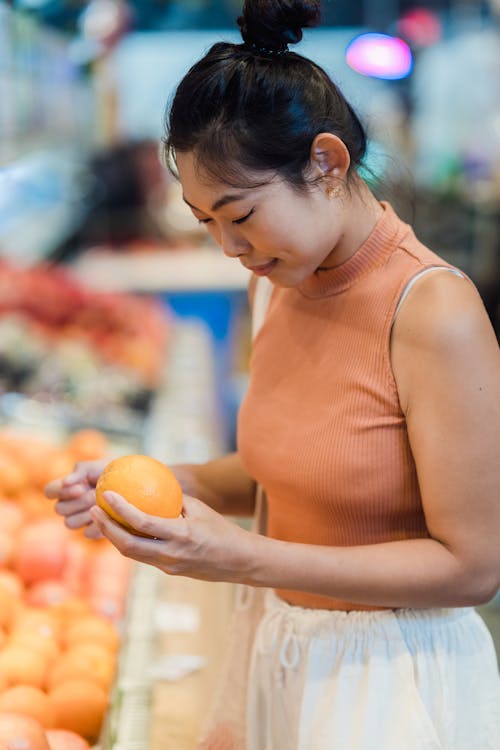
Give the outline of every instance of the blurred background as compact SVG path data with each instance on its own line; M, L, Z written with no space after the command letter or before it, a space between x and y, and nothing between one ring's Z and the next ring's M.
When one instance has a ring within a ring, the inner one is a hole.
M30 519L43 512L42 483L65 472L78 443L81 457L93 457L106 444L109 455L144 451L166 462L202 461L235 447L235 415L247 384L250 331L247 293L248 273L214 246L182 202L178 185L159 164L158 151L167 103L183 73L218 39L238 40L235 24L242 0L0 0L0 523L15 499ZM362 174L379 197L389 199L425 244L469 274L477 285L496 332L500 335L500 0L324 0L322 27L307 31L297 50L324 66L366 122L370 145ZM172 740L177 718L167 711L170 703L179 711L179 693L162 693L157 702L164 720L148 747L189 747L214 680L203 677L197 688L190 682L182 732ZM121 715L112 728L121 749L144 747L144 732L157 731L129 710L124 685L151 690L143 678L144 654L121 686ZM208 622L224 609L211 587L200 621ZM482 610L499 646L500 608L495 602ZM185 580L179 596L190 606L198 595ZM134 599L140 627L151 601ZM0 570L10 565L0 539ZM213 650L221 640L200 631ZM25 493L30 475L38 502ZM140 646L156 653L141 629ZM140 591L157 591L141 578ZM192 708L195 692L199 699L198 713ZM41 451L39 439L52 442Z
M93 301L76 306L74 287L82 287L89 297L100 293L100 306L125 304L126 294L157 304L170 316L200 320L215 351L216 385L224 439L233 444L234 417L245 383L249 342L245 271L220 256L181 202L179 188L158 162L158 144L169 99L182 74L216 39L238 39L234 22L241 9L241 0L23 0L0 2L0 257L4 274L20 274L37 289L37 310L28 311L20 286L14 299L0 298L0 355L7 370L0 382L5 392L22 392L22 386L50 398L89 391L90 364L83 387L76 382L75 349L82 358L82 340L105 313L92 310ZM297 49L320 63L340 85L366 122L370 141L364 176L380 197L390 199L403 217L412 223L421 240L471 275L478 287L497 333L499 329L500 283L500 0L364 0L324 1L322 27L308 31ZM136 359L135 369L162 369L140 346L124 355L109 333L106 343L96 329L89 337L97 340L108 366L118 357ZM28 335L29 323L41 326L59 315L58 336L48 347L59 351L57 362L46 367L47 341ZM137 373L128 372L129 398L143 406L151 389L132 382ZM100 378L94 390L112 391ZM98 398L95 411L102 418L102 404ZM88 401L83 418L90 420Z

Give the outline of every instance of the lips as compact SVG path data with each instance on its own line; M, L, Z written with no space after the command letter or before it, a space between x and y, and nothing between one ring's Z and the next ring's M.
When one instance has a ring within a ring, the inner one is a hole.
M247 266L248 270L259 276L265 276L270 274L275 267L278 261L277 259L274 259L266 264L255 266Z

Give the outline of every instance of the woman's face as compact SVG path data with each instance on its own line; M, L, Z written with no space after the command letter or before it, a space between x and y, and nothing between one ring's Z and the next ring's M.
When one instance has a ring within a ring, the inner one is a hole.
M332 266L336 263L329 257L341 238L344 219L340 201L329 201L322 182L303 194L296 192L288 184L277 178L262 187L246 189L235 188L215 181L199 170L192 153L178 153L176 158L184 199L191 208L195 217L203 224L228 257L237 258L245 267L260 276L268 276L273 283L285 287L297 286L324 264Z

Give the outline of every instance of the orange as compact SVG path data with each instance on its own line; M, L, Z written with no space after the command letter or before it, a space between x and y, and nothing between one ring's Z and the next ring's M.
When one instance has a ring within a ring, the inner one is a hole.
M37 631L23 630L17 630L13 629L9 641L9 645L20 646L29 650L39 653L46 658L49 664L53 663L58 657L60 653L60 649L57 641L54 635Z
M60 658L52 665L47 681L48 688L51 689L62 683L72 679L83 679L93 681L107 691L110 687L114 676L115 668L115 658L107 649L96 644L82 644L71 648L62 654Z
M67 585L61 580L48 578L48 579L39 581L30 586L25 593L25 600L27 604L37 607L53 606L61 604L70 598L71 593Z
M29 716L16 713L0 713L0 744L10 750L18 750L23 747L23 750L50 750L50 748L43 728L39 721Z
M90 548L79 538L73 536L68 540L67 551L67 558L63 578L64 583L73 595L78 595L84 592L89 572L88 571L89 563L95 551Z
M8 629L22 606L19 596L10 588L1 581L0 582L0 626Z
M68 624L64 637L65 644L67 648L87 642L96 643L106 648L112 652L117 652L120 642L120 636L115 626L109 621L97 615L89 615L78 620L76 620Z
M112 518L136 533L115 511L110 508L103 495L105 491L111 490L121 495L129 502L147 514L167 518L177 517L181 513L183 494L180 485L172 471L160 461L145 455L127 455L113 460L106 466L98 480L96 488L96 501Z
M60 729L48 729L46 732L46 736L51 750L90 750L90 745L85 739L76 733L69 730Z
M2 499L0 502L0 528L5 532L16 535L23 525L24 517L23 511L16 500Z
M7 532L0 529L0 567L8 567L14 558L16 542L12 535Z
M72 434L67 444L67 449L74 455L75 461L93 460L105 457L109 451L109 444L105 435L96 429L82 429Z
M22 581L18 575L12 571L6 570L0 568L0 588L8 589L12 593L16 595L17 597L22 598L24 591L24 585Z
M63 627L56 611L51 608L45 607L26 607L15 616L11 626L12 633L26 632L35 633L47 638L53 638L57 644L61 637Z
M24 517L31 521L35 521L41 519L54 518L54 508L52 503L50 503L40 489L30 488L22 492L17 499L17 501Z
M51 701L46 693L39 688L29 685L17 685L6 690L0 694L0 712L18 713L26 715L38 720L45 729L54 726L54 712Z
M45 456L41 456L37 466L32 464L30 468L32 480L37 487L42 490L51 481L55 479L66 475L70 473L74 467L74 457L70 452L60 449L53 449L46 452Z
M67 557L67 550L70 533L58 518L47 518L34 521L25 527L20 534L13 564L14 570L26 584L30 585L39 581L49 579L61 579L64 573Z
M113 622L119 621L125 615L125 603L122 596L116 593L109 594L104 592L99 592L96 594L91 594L89 598L90 605L93 612Z
M66 624L76 620L81 617L87 617L90 613L90 606L88 602L79 596L71 596L71 597L57 605L52 605L51 611L55 613L59 619L61 623Z
M10 686L22 684L43 688L48 670L48 660L43 654L26 648L25 645L18 645L12 644L4 647L0 652L0 673L6 680Z
M98 738L108 705L108 697L106 691L93 681L81 679L73 679L62 683L50 690L48 694L55 712L55 724L58 728L67 729L81 735L91 743Z
M18 495L27 485L29 481L28 477L19 463L11 456L6 453L0 452L0 486L3 493L9 497Z

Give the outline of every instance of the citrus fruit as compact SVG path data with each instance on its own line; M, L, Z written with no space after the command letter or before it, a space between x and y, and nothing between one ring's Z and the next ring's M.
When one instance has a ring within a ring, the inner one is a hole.
M1 581L0 582L0 626L9 629L10 626L14 618L21 607L21 602L17 594Z
M104 492L110 490L119 494L132 504L147 514L167 518L173 518L178 516L182 509L182 502L183 494L179 483L172 471L160 461L146 455L126 455L113 460L107 465L100 476L96 486L96 502L102 508L115 520L127 528L137 533L109 506L104 497Z
M46 633L38 631L23 630L21 629L18 630L14 629L11 634L8 645L19 646L29 651L33 651L42 654L50 665L57 660L60 654L60 649L56 638L50 633Z
M90 750L90 745L83 737L69 730L59 729L50 729L46 731L46 736L51 750Z
M6 589L20 599L23 597L24 591L24 584L17 574L10 570L0 568L0 589Z
M111 686L115 670L115 659L113 654L105 648L94 643L84 644L68 649L53 665L47 679L47 687L51 689L64 682L75 679L82 679L94 681L108 691Z
M0 526L4 532L8 532L9 534L16 535L23 525L24 517L23 511L16 500L2 499L0 502Z
M81 735L91 743L98 738L108 705L108 697L106 691L94 681L82 679L73 679L61 683L49 690L48 694L55 712L55 724L58 728L67 729Z
M53 708L50 700L48 696L43 690L32 685L18 685L7 689L0 696L0 712L16 713L30 716L38 721L45 728L53 727L54 713Z
M116 652L120 644L120 635L114 624L107 620L97 615L91 614L76 620L67 626L64 637L66 649L84 643L97 643L112 652Z
M44 655L38 652L27 649L24 644L20 645L11 644L4 647L0 653L0 673L10 686L21 684L28 685L32 685L36 687L43 687L48 670L48 660Z
M28 606L18 612L14 618L11 625L12 633L28 632L37 634L47 638L52 638L59 643L62 632L62 625L56 612L47 607L30 607Z
M48 578L48 579L39 581L35 583L26 590L25 599L28 605L39 607L51 606L61 604L71 597L70 589L61 580Z
M76 461L94 460L104 457L109 451L109 444L105 435L101 432L95 429L82 429L72 434L67 444L67 449L73 454Z
M53 518L35 521L25 526L20 535L13 563L14 570L27 586L42 580L51 579L61 579L64 572L67 559L67 552L69 531L60 522L58 518Z
M26 750L50 750L48 742L43 728L39 721L29 716L17 713L3 712L0 715L0 744L10 750L19 750L20 747Z

